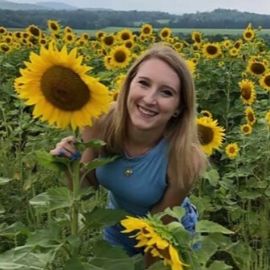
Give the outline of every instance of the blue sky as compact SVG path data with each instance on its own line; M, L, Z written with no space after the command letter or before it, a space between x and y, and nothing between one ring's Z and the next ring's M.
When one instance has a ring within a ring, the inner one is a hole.
M135 10L158 11L163 11L175 14L192 13L199 11L211 11L217 8L236 9L240 11L244 11L270 15L270 0L209 0L205 1L199 0L135 0L95 0L97 1L89 0L43 0L47 2L51 1L58 2L62 2L81 8L109 8L119 10ZM42 0L8 0L17 3L33 3L42 2Z

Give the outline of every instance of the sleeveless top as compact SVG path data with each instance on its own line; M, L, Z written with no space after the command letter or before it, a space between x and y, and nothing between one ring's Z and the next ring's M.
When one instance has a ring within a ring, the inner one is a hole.
M135 216L145 216L151 209L162 197L167 186L166 178L168 163L168 142L163 138L156 146L143 155L132 157L125 154L118 159L106 165L96 168L96 177L99 183L109 190L108 199L108 208L115 209L122 209ZM119 224L106 227L103 231L103 238L111 244L118 246L122 246L131 257L139 253L143 253L143 249L134 247L137 243L136 239L129 237L133 234L125 234L121 232L124 228ZM192 233L195 231L195 226L198 216L196 209L186 197L182 205L185 209L185 215L181 221L185 228Z
M96 169L96 177L99 183L100 184L109 190L108 207L114 209L122 209L133 215L142 216L146 215L149 210L161 199L167 186L166 179L168 160L168 143L165 139L161 139L157 145L144 154L138 156L132 157L125 154L118 159L110 163Z

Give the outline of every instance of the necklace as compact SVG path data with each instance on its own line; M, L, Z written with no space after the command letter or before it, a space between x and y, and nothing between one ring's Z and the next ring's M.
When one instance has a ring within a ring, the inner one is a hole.
M126 169L125 167L123 174L124 172L124 175L128 177L132 175L133 175L133 169L129 167L127 167Z

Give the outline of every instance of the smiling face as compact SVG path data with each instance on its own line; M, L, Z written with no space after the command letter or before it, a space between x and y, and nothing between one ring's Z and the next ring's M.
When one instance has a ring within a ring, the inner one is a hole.
M135 76L131 82L127 102L127 108L129 116L129 128L144 131L152 131L156 134L162 134L164 131L168 122L173 116L173 115L179 111L180 93L180 81L176 72L165 62L157 58L151 58L141 63Z

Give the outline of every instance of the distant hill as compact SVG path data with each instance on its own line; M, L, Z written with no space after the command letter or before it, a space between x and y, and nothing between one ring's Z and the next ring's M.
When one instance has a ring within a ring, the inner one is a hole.
M16 3L11 1L1 0L0 1L0 9L13 10L74 10L78 9L77 7L73 6L60 2L37 2L36 4L20 3Z

